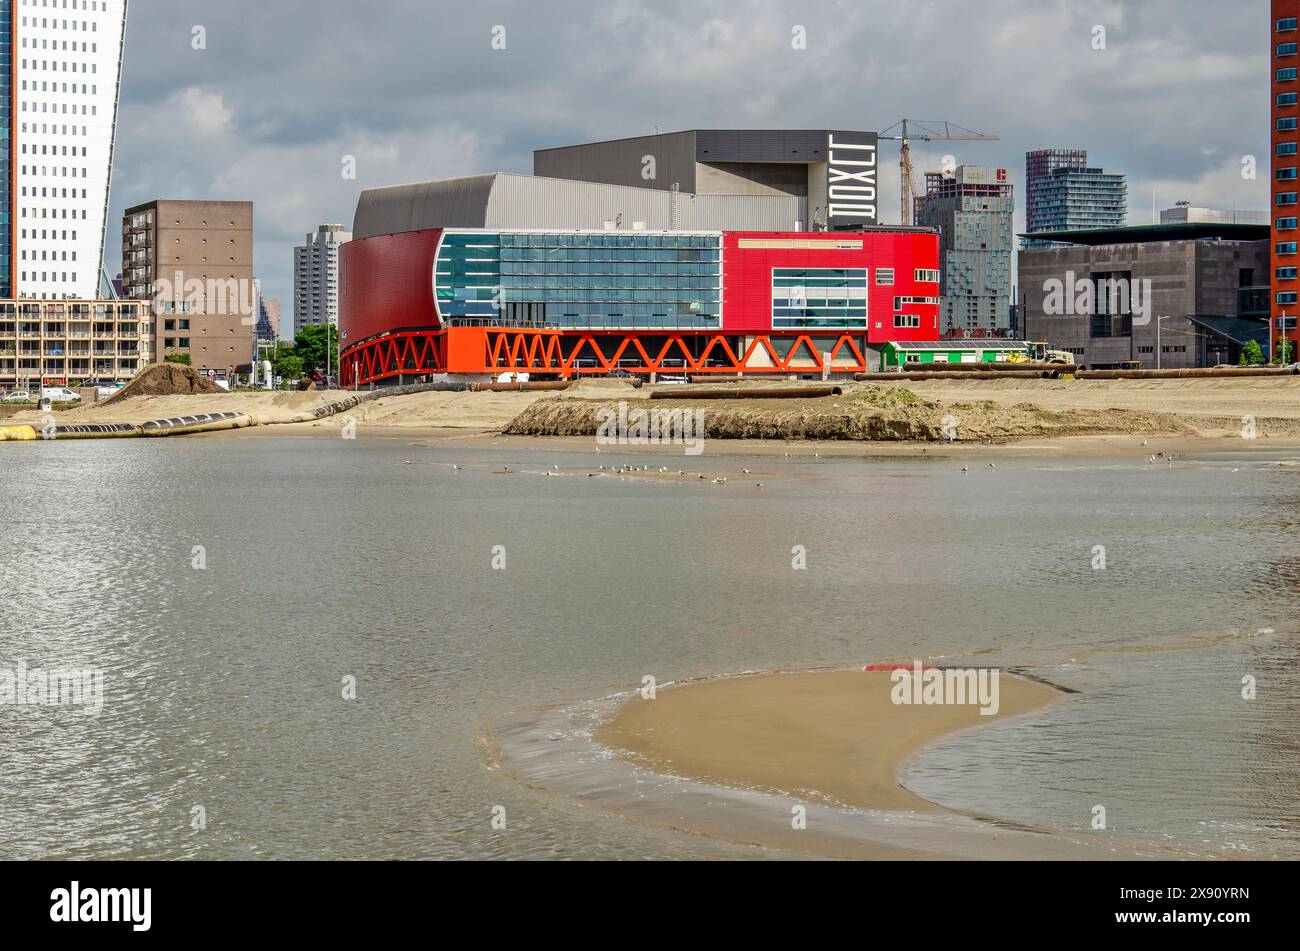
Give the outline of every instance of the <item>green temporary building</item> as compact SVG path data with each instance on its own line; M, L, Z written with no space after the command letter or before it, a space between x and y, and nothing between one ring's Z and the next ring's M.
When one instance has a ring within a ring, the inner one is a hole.
M1002 362L1008 360L1012 353L1026 353L1026 344L1022 341L999 339L956 339L947 341L925 342L884 342L880 348L880 371L886 371L901 368L908 364L929 364Z

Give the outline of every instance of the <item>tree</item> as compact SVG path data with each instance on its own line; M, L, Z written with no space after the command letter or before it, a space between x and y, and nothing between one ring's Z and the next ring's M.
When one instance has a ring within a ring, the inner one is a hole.
M170 363L188 366L192 365L191 355L187 352L168 354L165 358L165 362Z
M312 325L301 328L294 341L294 352L302 359L303 371L309 374L318 369L325 373L328 369L337 373L336 355L338 338L336 326L331 325Z
M275 349L270 357L273 373L285 380L297 381L304 374L304 362L302 356L296 352L295 346L286 342L277 342Z
M1275 351L1276 362L1285 365L1294 361L1296 348L1288 338L1282 337L1277 343Z

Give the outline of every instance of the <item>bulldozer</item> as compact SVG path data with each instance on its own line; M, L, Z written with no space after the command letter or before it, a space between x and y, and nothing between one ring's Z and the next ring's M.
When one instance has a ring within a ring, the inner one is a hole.
M1073 354L1063 350L1051 349L1048 341L1026 341L1025 350L1020 352L1013 352L1008 355L1008 362L1015 363L1040 363L1074 365L1076 361Z

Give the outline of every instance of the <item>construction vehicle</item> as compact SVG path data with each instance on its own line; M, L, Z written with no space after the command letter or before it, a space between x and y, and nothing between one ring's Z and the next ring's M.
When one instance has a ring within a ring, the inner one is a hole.
M946 121L928 121L903 119L878 135L880 139L900 141L901 210L900 215L900 225L912 226L915 201L918 191L913 175L910 145L911 140L924 141L997 141L999 136L981 134ZM900 128L900 134L889 134Z
M1050 343L1045 341L1026 341L1024 351L1012 351L1008 356L1008 362L1015 363L1041 363L1075 365L1074 355L1066 351L1050 348Z

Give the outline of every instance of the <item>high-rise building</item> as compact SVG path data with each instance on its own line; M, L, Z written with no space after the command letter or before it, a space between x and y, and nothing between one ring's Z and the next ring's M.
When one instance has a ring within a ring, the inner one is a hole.
M295 248L295 273L294 328L295 334L306 326L329 324L337 326L339 314L339 247L353 237L340 224L322 224L315 234L306 235L306 244Z
M42 1L0 0L0 129L0 298L92 300L99 297L127 6L127 0Z
M1087 166L1087 151L1047 149L1028 152L1026 156L1026 232L1030 234L1043 231L1089 230L1124 226L1127 216L1127 187L1125 174L1107 173L1102 169ZM1041 247L1043 242L1027 240L1025 247Z
M154 201L127 209L123 219L123 271L127 298L154 300L156 359L160 361L173 354L189 353L193 367L228 379L253 360L257 314L253 264L253 203L236 201Z
M1300 157L1297 153L1300 136L1297 131L1300 110L1297 101L1300 91L1298 43L1300 39L1300 0L1272 0L1270 26L1271 55L1270 59L1272 104L1271 113L1272 175L1272 242L1271 265L1273 340L1283 333L1292 340L1297 340L1296 316L1300 311L1300 285L1297 269L1300 264L1297 233Z
M1014 197L1006 169L959 166L952 175L927 173L925 194L916 199L916 224L940 231L941 295L940 329L943 333L981 331L1004 336L1011 332L1010 308Z

